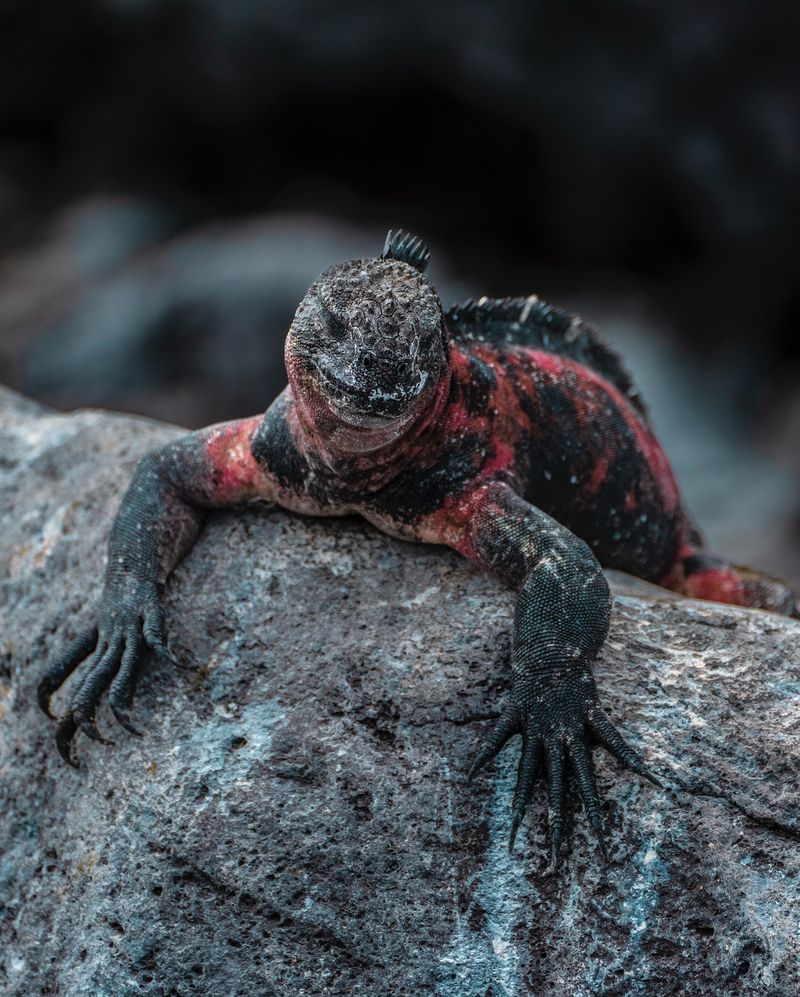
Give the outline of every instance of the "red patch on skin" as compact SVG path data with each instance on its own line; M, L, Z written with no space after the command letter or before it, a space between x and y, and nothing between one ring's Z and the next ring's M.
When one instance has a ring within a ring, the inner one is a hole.
M495 477L498 471L505 471L512 467L514 462L514 453L511 447L500 441L495 444L494 452L490 458L483 466L480 471L479 478Z
M633 511L636 507L637 502L635 493L633 490L629 490L626 494L625 498L624 507L625 511L629 512Z
M526 350L536 367L552 376L555 382L563 385L569 379L587 382L599 390L589 395L578 393L576 400L579 406L578 411L585 425L597 416L603 404L603 394L614 401L625 422L636 438L636 444L651 470L662 497L664 512L668 514L676 512L680 506L680 494L674 477L665 454L659 443L640 419L630 403L614 385L592 370L566 358L536 350Z
M252 436L264 417L258 416L247 419L211 427L206 444L206 453L213 469L214 491L210 499L226 503L257 497L264 492L265 481L263 472L252 455L250 445Z
M451 343L449 353L451 370L454 378L463 383L470 381L470 367L468 355L458 348L457 344Z
M727 568L701 570L692 574L686 580L681 588L682 593L691 598L714 601L723 603L746 606L752 604L752 600L748 598L748 593L738 572Z
M469 526L475 521L477 514L489 505L490 486L487 482L454 498L448 497L441 508L430 516L428 524L437 538L437 542L444 543L456 550L470 560L474 560L476 553Z
M471 424L471 420L465 404L461 400L451 406L448 412L448 424L450 429L457 432L467 429Z
M598 460L586 485L589 494L596 494L599 490L605 480L611 458L607 455L602 455ZM626 496L626 511L630 511L634 506L628 507L627 503L628 497L631 493Z
M525 352L534 357L537 368L551 375L562 384L563 382L563 375L565 367L576 367L581 372L589 370L557 354L536 350L524 348Z

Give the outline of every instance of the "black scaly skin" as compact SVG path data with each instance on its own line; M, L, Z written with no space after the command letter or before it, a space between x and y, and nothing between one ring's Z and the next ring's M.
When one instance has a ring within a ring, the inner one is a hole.
M590 665L608 634L612 599L604 573L588 546L549 516L524 501L507 486L499 483L491 489L492 529L486 531L480 517L473 527L481 537L503 537L500 541L479 542L479 561L493 565L501 578L519 591L515 615L512 655L512 697L501 718L473 764L469 778L498 753L512 735L521 734L522 748L514 797L510 849L525 812L537 773L544 766L548 776L549 810L552 856L556 863L563 826L565 773L569 765L575 777L587 816L603 851L602 820L590 749L592 742L603 744L627 766L659 784L636 753L625 742L600 708Z
M50 715L49 698L81 661L88 657L82 678L72 693L68 710L58 721L55 740L64 759L76 766L69 747L78 728L95 740L110 743L98 733L93 715L100 695L107 687L109 704L119 723L131 733L139 734L127 715L135 689L137 667L145 646L166 660L175 662L167 646L162 594L166 577L182 555L193 545L200 528L206 498L201 489L191 487L192 480L201 481L207 476L207 457L192 436L148 455L139 464L111 532L104 589L96 624L83 632L58 656L41 680L38 689L40 706Z
M639 755L629 746L601 708L590 667L608 633L612 599L600 565L622 569L683 593L800 616L800 600L782 582L711 557L683 507L674 478L631 377L592 326L533 297L467 301L445 312L424 273L429 254L418 238L390 231L382 257L341 263L322 274L299 305L285 344L289 385L264 415L199 430L144 457L126 493L110 536L105 586L94 625L70 644L43 674L38 701L49 714L51 696L79 665L82 672L56 730L58 749L73 765L72 741L78 729L101 741L94 714L104 691L121 726L136 734L129 715L140 658L147 648L169 662L162 593L169 572L194 543L206 509L266 499L299 513L327 516L358 514L393 536L449 545L518 590L512 654L512 691L508 705L472 766L471 776L518 733L523 746L513 800L511 848L539 773L546 777L553 863L557 862L564 824L564 792L568 772L574 778L603 854L602 815L592 765L592 745L603 745L628 768L658 783Z

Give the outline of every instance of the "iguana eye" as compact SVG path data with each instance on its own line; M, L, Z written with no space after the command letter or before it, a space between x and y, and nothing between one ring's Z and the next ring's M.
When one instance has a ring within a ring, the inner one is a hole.
M326 306L322 305L321 310L324 322L327 330L331 337L337 340L343 339L347 334L347 324L337 316Z

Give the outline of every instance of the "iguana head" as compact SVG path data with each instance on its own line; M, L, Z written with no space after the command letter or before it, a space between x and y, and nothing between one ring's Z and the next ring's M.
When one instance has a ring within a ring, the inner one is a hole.
M297 310L286 341L285 360L291 387L304 427L325 442L344 452L361 453L378 449L400 438L421 419L440 392L441 382L448 369L448 350L441 303L423 272L430 254L419 239L390 231L381 257L347 262L331 267L312 285Z

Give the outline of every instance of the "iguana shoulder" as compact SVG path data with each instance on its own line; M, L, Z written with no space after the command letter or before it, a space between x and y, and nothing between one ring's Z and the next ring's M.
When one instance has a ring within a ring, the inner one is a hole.
M534 295L522 297L468 299L451 307L446 314L446 323L454 340L468 344L477 341L503 347L520 346L557 354L579 362L602 376L626 396L644 418L648 419L647 410L632 377L617 353L607 345L593 326L567 310L551 306Z

